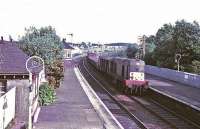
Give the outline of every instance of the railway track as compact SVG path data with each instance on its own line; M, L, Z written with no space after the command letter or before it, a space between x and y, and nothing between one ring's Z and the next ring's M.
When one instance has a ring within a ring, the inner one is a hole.
M95 91L105 104L118 120L122 125L125 129L135 129L136 127L135 123L140 127L138 128L147 129L161 129L161 127L165 127L165 129L170 129L171 127L166 124L165 124L161 121L163 120L157 119L147 112L142 109L143 108L136 103L130 101L132 101L132 100L124 95L120 94L115 95L114 96L115 92L108 90L110 89L105 88L104 84L96 79L93 74L91 70L90 72L89 69L87 65L83 63L80 66L81 71L87 79L90 84ZM147 114L148 117L145 118L145 115L141 115L141 112L145 114ZM116 106L119 106L119 108L116 108ZM135 110L138 109L140 110Z
M197 128L200 128L200 109L196 107L194 107L185 102L173 97L159 91L153 88L149 88L148 95L149 96L150 96L152 101L160 105L167 110L173 114L177 116L187 122L192 124L193 125Z
M145 97L136 97L124 95L124 94L118 91L114 88L113 87L111 83L107 83L105 80L105 74L102 78L102 74L98 72L95 68L90 66L91 65L86 62L82 62L84 63L81 66L82 72L85 68L85 74L87 71L88 75L87 77L90 76L89 83L93 80L93 83L97 81L101 87L109 93L112 98L116 103L120 102L121 107L123 107L129 115L129 117L136 117L131 119L135 120L136 118L137 122L135 123L142 123L143 128L154 129L195 129L199 127L192 125L194 124L189 124L184 120L180 118L165 107L161 105L152 99L148 98L147 96ZM120 113L120 110L116 110L110 109L112 113ZM122 126L123 125L123 121L121 121ZM95 89L97 88L92 87ZM141 124L140 127L141 129Z
M82 61L82 64L79 65L79 68L81 72L86 78L87 80L90 84L97 94L108 108L111 112L121 124L125 129L148 129L140 120L127 110L127 108L122 105L124 104L122 104L115 99L111 93L105 89L99 81L95 79L93 75L90 73L88 69ZM135 124L136 123L138 124Z

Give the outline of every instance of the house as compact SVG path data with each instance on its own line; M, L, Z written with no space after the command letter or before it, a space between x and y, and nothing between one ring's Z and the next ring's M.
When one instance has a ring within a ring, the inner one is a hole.
M81 55L83 52L83 50L76 46L72 47L75 48L71 51L72 57L79 55Z
M71 60L72 58L73 57L79 55L81 55L83 52L83 50L79 48L80 44L78 44L78 45L73 43L67 42L66 43L65 39L63 39L64 53L64 58L67 60ZM73 44L73 48L72 46Z
M70 43L66 42L64 38L63 40L64 52L64 59L71 60L72 58L72 51L75 50L71 45L70 47Z

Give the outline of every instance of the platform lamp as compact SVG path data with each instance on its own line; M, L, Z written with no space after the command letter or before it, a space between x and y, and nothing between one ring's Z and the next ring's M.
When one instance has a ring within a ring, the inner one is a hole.
M31 56L33 57L29 57L26 61L26 68L29 73L30 86L29 87L29 94L28 111L28 129L32 129L33 125L32 112L33 106L33 102L34 98L36 98L35 100L37 105L38 105L39 93L39 84L38 86L40 80L39 76L40 74L44 69L44 61L41 57L35 56ZM35 90L36 88L36 92L34 92L36 94L33 94L33 87Z

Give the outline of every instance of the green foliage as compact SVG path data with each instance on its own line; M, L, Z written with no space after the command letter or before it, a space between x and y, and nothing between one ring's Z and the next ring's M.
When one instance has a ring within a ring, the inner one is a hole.
M153 51L152 53L147 53L144 58L144 59L146 62L147 63L149 64L147 65L156 65L156 59L154 57Z
M127 53L127 57L130 58L135 58L138 51L139 47L137 44L130 44L132 45L128 45L126 52Z
M192 63L189 68L191 69L189 70L198 74L200 74L200 61L195 60L193 61L192 62Z
M56 94L53 88L54 87L49 86L46 82L45 84L41 85L39 89L39 101L40 105L44 106L47 105L48 105L54 102L56 98Z
M42 28L38 29L37 29L34 27L30 27L29 29L25 29L26 33L25 34L20 40L19 44L22 49L30 56L36 55L42 57L45 61L46 64L51 64L54 60L59 59L61 59L63 55L63 46L60 40L59 36L56 35L56 31L50 26Z
M146 37L146 41L144 42L146 42L145 51L147 53L152 53L156 47L156 41L155 36L152 35L150 36L147 38Z
M49 69L48 76L49 84L55 86L53 87L58 88L60 85L60 81L63 79L64 75L64 71L63 73L64 69L64 65L62 61L63 60L56 60L50 67L49 65Z
M27 29L25 29L25 35L20 39L19 44L20 48L27 54L30 56L36 55L44 59L45 65L45 70L48 76L50 73L51 75L57 81L55 82L59 82L63 76L63 65L62 61L63 55L63 44L60 40L59 36L56 33L55 29L50 26L47 27L43 27L39 29L35 28L36 27L31 27ZM56 87L59 87L56 85L60 83L58 83L54 84L50 83L50 85L52 85Z
M190 72L199 73L198 68L197 68L199 64L200 60L200 29L199 24L195 21L191 23L184 21L186 20L176 21L175 25L168 24L164 24L157 32L155 36L149 36L146 40L146 53L145 60L147 64L152 64L156 65L160 67L165 67L173 69L177 69L177 65L175 62L175 55L180 53L182 57L180 61L180 66L182 71Z

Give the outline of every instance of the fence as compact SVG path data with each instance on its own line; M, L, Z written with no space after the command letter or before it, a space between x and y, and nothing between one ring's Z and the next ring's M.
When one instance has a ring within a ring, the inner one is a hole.
M195 87L200 88L200 75L184 72L173 70L165 68L161 68L153 66L147 65L145 67L145 71L146 73L158 76L174 81L184 84Z
M15 99L16 87L13 88L7 92L7 93L0 97L0 129L5 129L12 120L14 119L15 115Z

